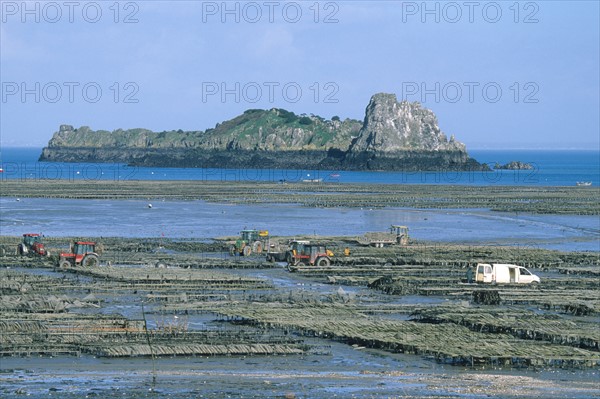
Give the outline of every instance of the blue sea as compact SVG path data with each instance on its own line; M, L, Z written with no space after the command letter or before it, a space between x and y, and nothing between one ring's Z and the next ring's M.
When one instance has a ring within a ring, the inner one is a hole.
M505 170L461 172L447 171L425 172L384 172L317 170L245 169L185 168L136 167L123 164L37 162L42 148L3 148L0 160L3 171L0 175L1 180L23 179L66 180L187 180L210 181L282 181L295 182L307 179L320 179L324 182L351 183L429 184L550 186L575 186L578 181L592 182L592 186L600 185L600 150L470 150L470 155L481 163L485 163L492 167L497 163L504 164L513 161L529 162L534 169L517 171Z

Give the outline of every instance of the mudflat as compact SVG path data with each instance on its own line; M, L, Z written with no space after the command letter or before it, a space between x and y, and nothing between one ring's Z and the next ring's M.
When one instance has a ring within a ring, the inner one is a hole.
M233 204L271 203L288 204L322 208L341 207L365 207L369 208L396 207L439 209L466 208L483 208L496 211L549 214L600 215L600 188L594 187L487 186L433 185L317 183L286 183L226 181L110 181L32 180L5 180L0 182L2 197L24 197L82 199L129 199L200 200Z
M276 397L287 398L374 397L557 397L582 398L600 395L597 383L600 360L598 324L600 308L597 285L600 263L597 251L551 250L535 245L511 245L467 244L451 240L434 242L413 238L407 244L378 248L359 245L356 235L303 235L271 237L282 244L292 237L319 241L335 252L331 265L286 267L285 263L266 262L264 255L232 256L228 250L233 237L221 237L221 233L173 237L95 236L93 226L82 226L77 237L54 235L43 238L51 257L17 256L18 235L0 235L0 379L1 397L143 397ZM111 185L98 182L3 182L1 194L7 198L47 198L48 205L61 198L186 201L201 199L215 204L279 203L326 212L340 207L385 209L426 204L462 208L472 206L487 197L477 208L531 206L524 198L536 198L535 212L575 215L598 210L589 198L596 191L576 188L513 188L521 203L495 187L456 188L435 186L238 184L178 182L118 182ZM467 283L466 270L480 262L516 263L541 276L540 285L490 285ZM99 242L100 265L96 267L57 267L57 257L75 238ZM45 224L65 223L58 214L48 213ZM599 232L589 227L584 234L592 240ZM511 241L519 243L521 233L516 228Z

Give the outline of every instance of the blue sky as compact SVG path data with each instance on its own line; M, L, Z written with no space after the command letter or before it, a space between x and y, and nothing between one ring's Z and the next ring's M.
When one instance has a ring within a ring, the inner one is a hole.
M107 130L142 127L158 131L175 129L203 130L249 109L278 107L302 113L362 119L370 97L377 92L395 93L400 100L419 101L436 113L442 131L467 144L467 148L569 148L600 149L599 103L599 3L595 1L482 2L360 1L235 2L165 1L27 2L2 0L0 29L2 98L0 104L0 146L44 146L61 123Z

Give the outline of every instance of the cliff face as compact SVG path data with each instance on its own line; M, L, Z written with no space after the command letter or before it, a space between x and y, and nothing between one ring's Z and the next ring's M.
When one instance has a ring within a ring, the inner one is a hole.
M418 169L423 170L449 168L456 169L481 168L477 162L469 158L464 144L456 141L453 136L449 140L439 128L437 118L431 110L424 108L418 103L410 103L406 101L398 102L395 95L381 93L373 96L367 106L363 125L356 140L351 146L344 160L345 165L352 165L359 169L372 169L395 170Z
M174 131L154 132L144 129L105 131L94 131L86 126L76 129L69 125L62 125L43 150L40 160L68 162L116 162L147 166L253 168L321 168L363 170L398 170L481 169L482 165L468 157L464 144L455 141L451 136L449 141L439 128L434 113L416 103L398 102L393 94L375 94L367 107L363 123L350 119L342 121L337 118L327 120L317 116L298 115L282 109L260 110L249 110L234 118L205 131Z
M444 133L440 130L436 116L431 110L421 107L419 103L410 103L406 101L398 102L394 94L375 94L371 99L366 109L363 127L357 140L351 148L351 153L370 152L386 155L404 151L418 150L425 151L466 151L464 144L455 141L452 136L449 141Z

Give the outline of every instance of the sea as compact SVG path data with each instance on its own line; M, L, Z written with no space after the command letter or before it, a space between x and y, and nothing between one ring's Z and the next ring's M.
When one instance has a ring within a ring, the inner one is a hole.
M209 181L248 181L295 182L305 180L319 180L323 182L348 183L427 184L534 186L575 186L579 182L591 183L592 187L600 185L600 150L470 150L470 156L492 168L497 164L505 164L512 161L519 161L530 164L533 168L528 170L457 171L391 172L321 170L251 169L180 168L140 167L117 163L70 163L38 162L42 148L3 148L0 157L0 165L3 171L0 175L0 180L29 179L54 180L180 180Z
M386 231L391 223L409 226L411 238L421 241L528 248L541 248L571 251L600 251L600 218L596 216L564 215L545 215L499 212L483 209L336 208L331 209L309 208L293 204L238 204L208 203L199 199L194 201L166 201L154 199L150 210L148 200L91 200L0 197L0 235L18 235L28 232L39 232L48 236L66 236L209 238L237 235L242 228L268 229L277 236L310 235L314 236L359 235L369 231ZM458 173L431 172L415 173L284 170L252 170L132 167L124 164L58 163L37 162L42 149L24 148L3 149L2 180L59 179L74 180L136 180L257 181L297 181L307 178L322 178L324 182L355 183L457 184L470 185L575 186L577 181L591 182L591 188L600 184L600 154L593 151L472 151L472 155L481 162L504 163L517 160L535 165L534 170L522 171L462 172Z

